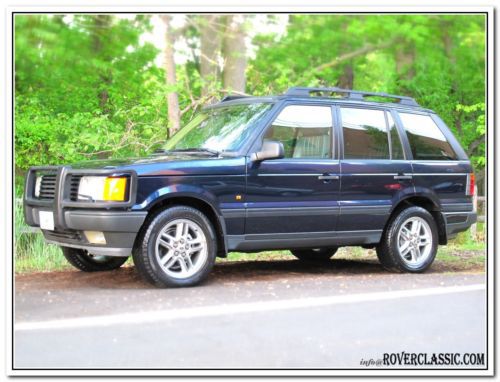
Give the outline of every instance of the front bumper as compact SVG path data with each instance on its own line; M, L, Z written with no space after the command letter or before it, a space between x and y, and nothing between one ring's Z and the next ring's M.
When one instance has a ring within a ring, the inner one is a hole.
M130 211L130 207L135 203L137 176L134 171L101 170L74 170L69 167L34 167L29 170L26 181L24 201L24 214L27 225L40 227L39 215L40 211L49 211L53 213L54 221L54 231L42 230L46 241L62 246L84 249L94 255L121 256L130 256L135 239L147 215L147 211ZM130 177L130 186L129 199L124 202L84 202L72 200L68 187L71 183L70 177L75 174L79 176L87 175L125 175ZM48 171L56 174L54 198L48 200L41 200L34 197L34 181L37 171ZM90 243L84 231L96 231L104 233L105 244L98 244Z

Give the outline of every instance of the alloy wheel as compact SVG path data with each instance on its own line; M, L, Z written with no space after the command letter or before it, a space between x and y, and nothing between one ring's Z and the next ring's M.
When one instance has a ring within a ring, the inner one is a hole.
M155 252L156 258L162 269L167 275L175 278L182 279L189 278L198 272L206 262L208 257L206 237L201 227L193 221L185 219L175 219L166 224L157 237L155 245Z
M430 227L426 220L418 216L414 216L406 220L400 227L397 239L399 253L403 261L410 267L417 268L427 261L427 260L432 253L432 232Z

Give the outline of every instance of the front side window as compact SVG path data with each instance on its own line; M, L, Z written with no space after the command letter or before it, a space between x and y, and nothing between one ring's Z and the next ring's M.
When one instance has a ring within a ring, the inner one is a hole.
M399 115L407 134L411 150L413 155L413 159L418 160L456 160L457 157L450 144L439 128L430 116L399 112Z
M331 158L332 138L332 115L331 108L327 106L291 105L283 109L267 131L264 137L265 140L272 140L279 141L284 145L285 158L313 158L318 159Z
M376 110L355 108L341 108L341 114L343 131L344 147L344 159L390 159L388 134L384 111L380 110Z
M165 149L171 151L193 149L206 149L221 152L236 151L240 148L252 131L252 128L273 105L269 103L251 103L222 107L218 107L204 110L197 115L184 127L170 139L167 142Z

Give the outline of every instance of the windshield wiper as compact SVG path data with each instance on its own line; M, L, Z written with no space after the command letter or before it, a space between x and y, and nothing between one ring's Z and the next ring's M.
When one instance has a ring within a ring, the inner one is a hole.
M165 150L165 152L190 153L194 153L209 154L215 156L219 156L220 152L216 150L205 148L187 148L185 149L184 149Z

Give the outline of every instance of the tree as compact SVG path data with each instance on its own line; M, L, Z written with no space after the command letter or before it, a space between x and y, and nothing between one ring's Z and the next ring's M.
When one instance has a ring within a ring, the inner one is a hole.
M246 89L246 77L245 73L247 64L247 56L245 39L246 35L245 15L232 15L227 17L226 22L226 29L224 35L224 39L222 53L224 59L223 82L224 89L240 93L244 93Z
M206 16L198 16L195 20L200 37L200 72L202 84L202 90L201 95L206 96L212 92L214 88L214 84L218 81L220 74L219 64L218 62L221 46L221 41L223 29L222 16L216 15L208 15Z
M100 18L95 15L76 15L71 17L32 15L15 15L15 123L16 173L21 174L30 165L69 163L91 158L137 155L144 153L165 140L166 108L164 95L166 91L162 71L152 64L159 51L150 44L140 44L139 37L151 28L148 17L140 16L130 19L112 17Z
M166 40L164 52L165 71L166 83L169 90L167 96L169 127L168 131L171 136L173 134L180 129L180 114L178 94L176 90L177 85L175 57L174 56L175 33L171 25L171 15L162 15L161 18L165 26L165 40Z
M290 19L286 34L280 40L270 34L262 34L253 39L257 49L256 57L250 61L247 73L249 92L256 94L281 93L291 86L335 85L371 91L379 91L412 96L423 106L434 110L445 120L464 147L468 147L473 165L481 182L484 164L485 44L485 17L470 15L378 15L328 16L294 15Z
M151 30L150 15L127 18L105 15L77 15L71 16L15 15L15 122L16 168L20 175L29 165L67 163L85 159L141 155L161 145L167 137L165 126L172 132L204 105L219 99L223 90L265 95L284 92L289 86L339 86L370 91L381 91L412 96L423 106L435 110L450 127L470 156L481 187L484 177L485 155L485 17L480 15L291 15L283 35L256 30L253 16L223 15L187 15L184 26L173 29L167 14L165 28L168 41L164 69L154 65L158 50L140 41L141 35ZM173 48L176 41L188 48L187 63L175 62L176 53Z
M111 16L107 15L96 15L93 19L93 27L91 32L92 36L92 45L96 58L104 62L108 62L113 58L108 56L108 52L104 51L103 47L106 43L107 33L111 24ZM112 80L112 76L111 71L107 68L103 67L99 69L99 75L100 81L98 93L99 106L103 113L109 113L110 109L108 104L109 98L109 93L108 88L111 84Z

